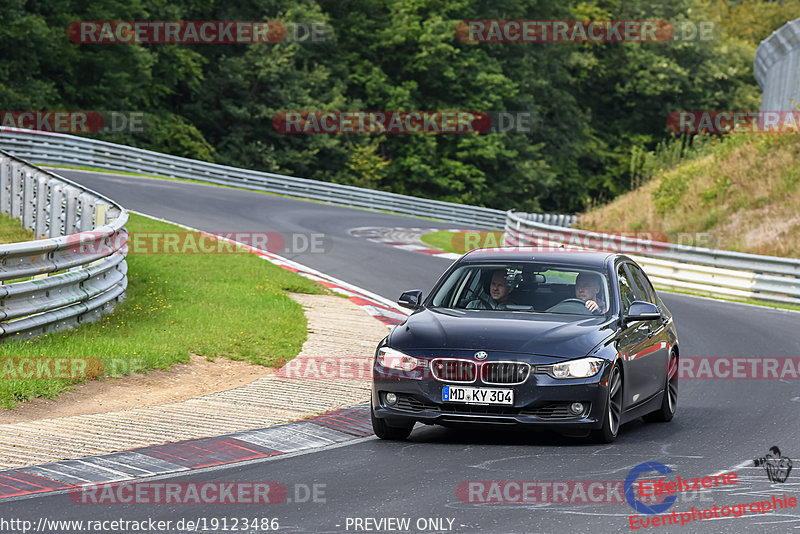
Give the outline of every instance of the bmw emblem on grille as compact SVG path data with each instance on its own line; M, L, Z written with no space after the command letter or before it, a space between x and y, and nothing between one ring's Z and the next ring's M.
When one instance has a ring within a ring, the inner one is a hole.
M474 354L474 358L478 360L483 360L487 358L488 354L484 351L479 351Z

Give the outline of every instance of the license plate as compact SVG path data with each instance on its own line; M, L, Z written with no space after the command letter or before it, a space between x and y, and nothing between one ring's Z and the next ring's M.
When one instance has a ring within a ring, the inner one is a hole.
M457 386L450 386L444 385L442 393L442 398L444 402L457 402L469 404L486 404L513 405L513 390L509 389L485 388L480 388Z

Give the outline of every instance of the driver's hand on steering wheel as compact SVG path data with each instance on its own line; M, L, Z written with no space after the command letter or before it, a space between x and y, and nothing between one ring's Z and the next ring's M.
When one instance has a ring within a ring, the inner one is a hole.
M585 306L590 312L594 313L598 311L599 311L599 305L593 300L588 300L585 302Z

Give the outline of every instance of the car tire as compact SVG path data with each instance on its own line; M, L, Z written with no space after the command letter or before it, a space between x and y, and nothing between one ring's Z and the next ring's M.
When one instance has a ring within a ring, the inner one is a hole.
M666 383L661 405L659 409L644 416L645 421L652 422L668 422L673 419L677 405L678 385L678 358L673 354L667 367L668 371L666 374Z
M405 440L410 434L414 427L414 423L409 424L405 423L390 425L387 419L377 418L375 415L374 410L371 410L371 421L374 433L379 438L385 440Z
M609 377L608 394L606 406L601 428L593 431L590 436L591 440L595 442L606 443L612 443L616 438L618 434L621 421L623 392L623 386L622 373L616 364L612 369Z

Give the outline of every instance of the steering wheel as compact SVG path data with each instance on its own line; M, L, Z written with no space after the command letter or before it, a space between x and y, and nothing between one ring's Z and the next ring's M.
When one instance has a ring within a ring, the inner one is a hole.
M578 298L570 298L562 300L562 301L547 309L546 312L583 314L591 314L585 305L585 301Z

